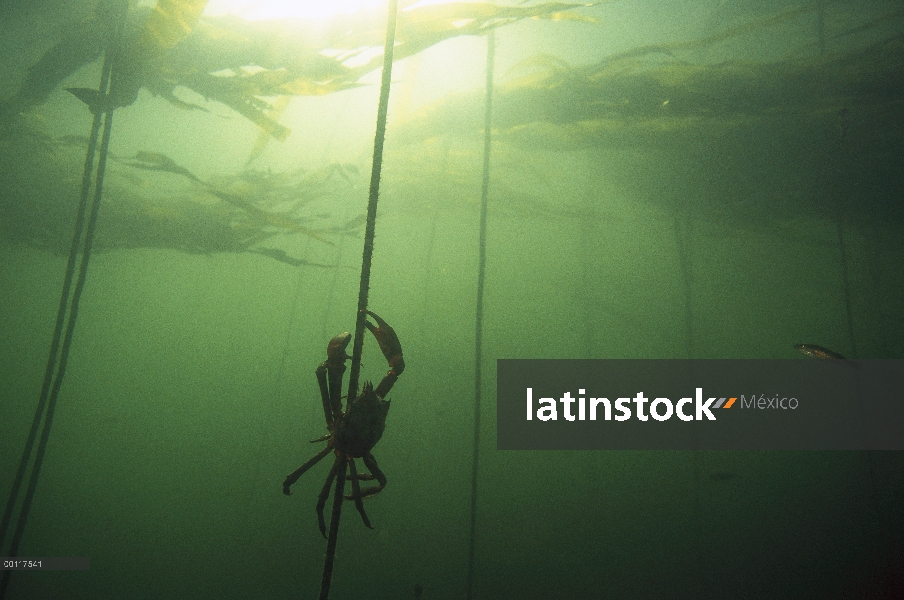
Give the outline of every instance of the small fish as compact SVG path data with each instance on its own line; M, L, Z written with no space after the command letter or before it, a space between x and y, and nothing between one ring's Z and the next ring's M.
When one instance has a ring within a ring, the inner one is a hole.
M246 250L249 252L260 254L274 259L281 262L294 266L312 266L328 268L332 268L336 265L330 265L319 263L311 262L289 256L284 250L270 247L264 247Z
M735 478L735 474L728 472L714 472L709 474L709 478L713 481L717 481L722 482L731 480Z
M833 360L846 360L845 357L831 350L815 344L797 344L793 347L803 354L820 359Z
M420 584L415 584L414 589L414 595L415 599L420 599L423 592L423 586Z
M178 164L171 158L161 153L145 151L139 151L132 159L126 162L129 166L137 168L154 171L159 171L182 175L196 182L205 183L187 169Z
M824 347L814 344L797 344L793 347L803 354L823 360L832 360L839 361L855 369L861 369L863 365L859 362L855 360L850 360L835 352Z

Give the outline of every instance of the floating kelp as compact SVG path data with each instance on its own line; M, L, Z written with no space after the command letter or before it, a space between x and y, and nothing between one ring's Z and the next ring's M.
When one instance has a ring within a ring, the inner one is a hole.
M715 222L773 232L780 226L794 236L814 219L835 219L840 206L857 207L856 218L872 218L878 223L904 220L900 197L904 132L904 12L899 8L883 14L858 12L855 19L829 18L825 54L821 54L813 23L817 6L790 9L718 31L697 40L649 44L620 52L585 66L572 66L557 56L537 55L522 61L493 88L493 179L490 210L500 217L532 218L550 225L557 219L570 218L613 223L612 213L630 221L637 207L651 207L664 218ZM472 210L480 185L474 172L479 168L485 91L451 94L413 114L407 121L393 123L394 164L401 164L392 193L414 210L431 201L436 211ZM753 62L747 50L765 40L788 40L787 47L772 50L771 58ZM744 59L732 60L729 45L737 44ZM602 192L589 194L583 189L596 186Z
M696 64L685 57L687 53L799 17L813 10L813 6L793 9L695 41L648 45L619 53L587 67L571 67L556 57L533 57L515 69L517 76L495 90L493 124L498 138L519 143L569 149L591 146L615 147L654 144L723 133L742 125L783 116L834 114L845 106L899 105L904 94L904 36L893 34L873 43L830 54L765 63L727 61L716 64ZM424 110L401 129L399 135L415 143L448 131L456 126L478 129L482 92L451 96ZM904 21L904 11L899 10L854 29L874 29L891 20ZM852 35L844 30L831 38L840 39Z
M275 173L249 170L234 176L204 181L166 155L142 150L129 158L110 154L104 200L94 250L99 252L128 248L157 248L204 254L220 252L253 252L292 265L328 266L288 255L283 249L261 247L261 243L278 235L301 235L331 246L336 235L359 235L362 217L338 222L322 202L352 191L357 173L354 167L334 164L320 170L289 173ZM72 227L73 196L78 163L85 148L79 136L67 136L57 141L23 127L18 133L0 139L0 234L6 242L41 248L61 255L68 252ZM143 173L156 178L154 187L142 180Z
M140 86L184 109L208 109L178 97L176 89L181 86L235 110L259 126L266 136L257 139L249 163L261 152L268 136L284 141L290 131L276 121L291 96L327 94L357 86L361 76L379 67L383 57L363 53L381 46L382 32L374 25L383 21L378 11L339 16L328 22L298 19L249 22L237 17L201 17L206 0L163 1L148 14L135 14L140 23L120 51L114 89L107 98L99 98L96 90L73 87L70 91L93 111L132 104ZM357 234L363 223L360 217L338 222L325 210L306 215L307 204L328 194L338 195L351 188L358 172L342 164L319 171L276 174L247 170L239 175L204 181L166 155L145 150L129 157L111 154L104 194L104 205L94 248L99 251L121 248L169 248L198 253L252 251L292 265L312 264L258 244L278 234L301 235L330 246L332 236ZM64 253L69 247L72 196L86 143L80 136L50 137L34 124L29 108L42 103L67 76L99 56L109 35L108 13L114 5L106 1L84 22L67 30L60 39L28 72L17 94L0 105L0 231L6 240ZM454 3L407 9L400 15L394 59L409 57L443 40L462 35L474 35L527 18L563 19L565 11L587 5L553 3L508 8L478 3ZM151 171L156 179L153 193L143 186L142 171Z
M267 111L278 111L264 97L322 95L358 86L359 78L383 65L382 54L372 57L362 64L354 64L367 50L382 46L382 31L374 25L383 22L378 10L334 17L328 24L308 19L285 19L251 22L234 17L203 17L191 35L159 63L146 83L148 89L168 99L175 99L175 87L184 86L232 108L278 139L284 139L289 131L273 121ZM446 39L464 35L474 35L527 18L562 19L567 11L587 5L559 3L550 3L521 7L503 7L485 3L449 3L414 8L400 13L393 58L399 60L414 55Z
M285 140L290 130L276 122L282 101L271 102L273 97L323 95L359 86L358 79L382 65L382 55L371 57L359 65L362 54L382 45L378 24L384 20L377 11L340 15L327 22L311 19L284 19L250 22L234 16L215 17L199 16L207 0L163 1L153 10L135 40L123 46L109 103L123 107L133 103L141 86L181 108L207 109L178 97L176 87L185 87L210 100L229 106L278 140ZM453 3L411 8L400 13L394 60L404 59L451 37L477 34L527 18L561 19L568 10L588 5L551 3L520 7L501 7L483 3ZM83 65L97 59L109 34L107 22L110 5L102 3L92 18L72 29L31 68L17 96L0 105L0 118L5 119L45 100L60 81ZM76 88L74 94L91 106L86 90Z

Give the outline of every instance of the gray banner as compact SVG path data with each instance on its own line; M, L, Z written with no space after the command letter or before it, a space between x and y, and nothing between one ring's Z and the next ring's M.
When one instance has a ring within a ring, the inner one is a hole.
M804 358L781 360L531 360L501 359L497 361L497 447L501 450L595 449L830 450L904 450L904 360L821 360Z

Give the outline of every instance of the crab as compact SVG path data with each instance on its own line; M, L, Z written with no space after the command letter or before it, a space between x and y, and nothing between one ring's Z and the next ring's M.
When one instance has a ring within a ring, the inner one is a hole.
M374 336L390 368L375 389L371 382L365 382L361 393L347 403L343 412L341 390L346 361L351 357L345 352L352 335L347 331L332 338L327 346L327 358L315 371L320 390L328 434L311 442L327 441L326 447L287 476L283 484L283 493L289 496L291 486L308 470L331 452L335 454L335 460L318 497L317 509L319 526L322 534L326 537L324 507L329 495L331 486L344 460L348 463L349 478L352 483L352 494L345 495L345 499L354 501L365 526L373 528L364 509L362 500L378 493L385 487L387 480L371 452L382 436L390 403L385 398L405 368L401 345L395 332L383 319L371 311L363 310L378 323L374 325L365 319L364 323ZM354 461L360 457L369 472L357 473ZM362 489L360 480L371 481L376 480L378 484Z

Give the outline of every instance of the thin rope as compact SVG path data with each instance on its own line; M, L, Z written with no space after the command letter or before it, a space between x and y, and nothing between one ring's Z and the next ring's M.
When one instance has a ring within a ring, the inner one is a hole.
M856 337L854 331L854 325L851 301L849 267L848 266L848 256L844 236L844 224L843 226L844 213L840 212L835 223L841 269L842 288L846 319L847 333L851 350L851 355L855 358L859 356L856 345Z
M852 308L851 291L847 249L845 243L844 224L847 214L847 197L850 191L846 185L837 198L835 221L841 269L842 287L846 318L847 331L852 358L859 358L856 346ZM845 163L849 164L847 149L846 136L849 125L849 112L847 108L843 108L838 114L839 122L839 154Z
M363 253L357 317L347 401L350 402L357 396L366 314L374 240L376 215L389 97L397 12L397 0L389 0L383 69L378 109L364 247ZM326 600L329 594L336 548L347 465L343 462L337 475L338 479L334 493L334 501L320 591L320 600Z
M326 556L322 577L319 600L327 600L331 583L333 567L333 559L335 555L342 506L344 498L344 491L346 476L347 464L344 460L339 463L339 469L336 475L336 479Z
M685 332L686 358L691 359L695 358L694 338L693 291L693 261L692 250L693 222L686 212L680 212L677 207L673 218L680 269L684 288L685 310Z
M57 401L64 377L77 318L79 303L86 279L101 198L112 123L113 109L95 111L84 167L81 192L67 266L41 393L14 483L9 496L0 527L0 550L5 539L42 419L43 426L30 477L10 546L4 556L16 557L36 489L48 442ZM99 97L105 101L109 86L115 51L108 51L102 70ZM94 162L102 115L105 119L93 196L86 229L85 222L94 168ZM4 599L12 571L4 571L0 584L0 599ZM121 34L128 3L123 1L117 25L116 41ZM82 259L70 302L69 297L75 275L75 264L81 246ZM83 228L86 233L82 241Z
M348 392L348 399L356 398L357 394L364 334L365 310L367 309L372 256L373 252L375 223L380 181L390 87L397 12L397 0L390 0L384 52L384 59L373 158L365 236L362 263L357 317Z
M82 190L78 206L71 247L60 298L57 318L45 371L45 376L39 400L17 473L13 484L0 527L0 550L4 540L18 494L31 454L34 442L44 414L56 370L58 355L69 306L71 286L75 273L75 266L81 242L91 184L94 161L101 122L101 114L97 113L94 118L86 156ZM105 64L103 72L101 87L106 87L109 70Z
M477 294L475 328L475 387L473 453L471 485L470 516L470 527L467 581L467 600L474 598L474 579L476 544L476 521L480 434L480 426L482 379L482 351L483 303L485 276L486 246L486 228L489 180L494 59L495 47L494 33L491 29L487 36L486 95L486 100L483 172L479 232L479 252Z
M849 356L856 359L860 357L857 345L852 304L850 274L848 251L845 240L845 222L849 213L849 199L851 191L849 186L843 184L837 196L835 211L835 222L841 272L842 289L846 320L846 327L850 350ZM871 506L874 522L880 512L881 504L875 455L875 451L865 450L866 471L870 484ZM838 112L839 124L839 132L838 153L841 163L847 166L851 164L847 141L847 135L850 124L850 116L849 109L843 108ZM860 384L859 379L855 379L857 387L857 398L862 407Z

